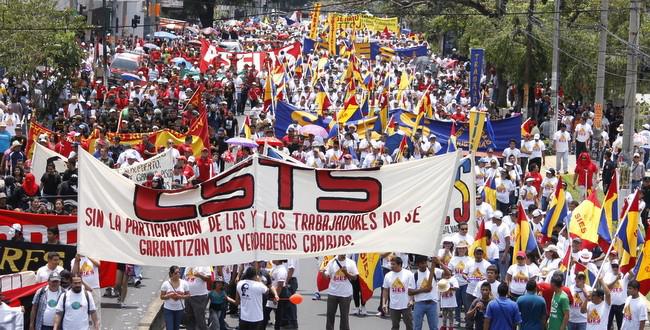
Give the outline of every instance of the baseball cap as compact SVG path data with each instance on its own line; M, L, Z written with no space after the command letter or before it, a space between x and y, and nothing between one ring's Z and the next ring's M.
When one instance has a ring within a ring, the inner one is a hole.
M61 278L58 272L53 272L49 275L48 280L49 281L60 281L61 279Z

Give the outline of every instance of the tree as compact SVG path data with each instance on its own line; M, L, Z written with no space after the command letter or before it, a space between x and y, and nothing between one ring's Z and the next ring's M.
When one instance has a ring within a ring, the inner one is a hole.
M0 67L4 67L7 75L19 78L27 78L35 76L39 71L46 71L53 82L47 90L47 94L56 96L50 99L49 108L53 108L65 83L72 80L78 71L83 57L83 52L76 39L76 33L85 29L85 18L69 10L60 11L56 9L54 0L9 0L0 4L3 19L1 23L0 34Z
M432 46L441 40L446 32L453 31L458 36L457 47L459 52L468 54L470 48L485 48L487 65L495 67L501 83L512 82L521 88L524 83L533 84L538 81L548 81L551 77L551 63L554 2L549 0L512 1L500 0L392 0L382 9L386 12L400 12L407 25L425 31ZM597 59L600 0L563 0L561 16L560 65L560 84L567 96L592 100L595 89L595 76ZM612 34L608 39L606 89L608 99L623 96L624 84L629 0L610 0L609 30ZM650 38L640 38L641 50L650 55ZM641 20L641 31L650 31L650 21ZM639 83L639 92L649 91L650 84ZM505 86L499 86L499 92L505 93ZM530 70L526 80L525 68ZM613 36L622 37L623 43Z

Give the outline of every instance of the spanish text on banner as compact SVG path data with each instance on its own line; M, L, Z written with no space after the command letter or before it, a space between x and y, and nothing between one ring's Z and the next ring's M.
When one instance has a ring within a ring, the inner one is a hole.
M185 266L233 264L251 261L284 258L290 255L303 257L349 253L392 251L397 247L403 252L431 255L439 243L458 166L459 154L451 153L427 159L362 170L314 170L262 156L253 157L196 187L180 191L155 190L137 185L109 169L82 150L79 159L80 183L78 228L80 253L104 260L143 265L159 265L180 264Z

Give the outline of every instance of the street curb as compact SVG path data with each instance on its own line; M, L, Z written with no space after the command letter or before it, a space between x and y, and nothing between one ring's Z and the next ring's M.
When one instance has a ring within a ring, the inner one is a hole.
M138 330L153 330L164 329L164 323L161 315L159 316L163 300L160 299L159 296L155 296L149 304L147 309L144 315L140 321L138 325Z

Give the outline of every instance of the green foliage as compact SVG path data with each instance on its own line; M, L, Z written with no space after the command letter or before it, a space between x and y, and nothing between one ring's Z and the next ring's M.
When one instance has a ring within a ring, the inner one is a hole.
M498 0L392 0L383 11L399 11L404 22L413 29L425 32L431 45L438 45L446 32L453 31L458 36L457 48L460 53L468 54L470 48L485 48L488 63L495 66L504 76L507 81L522 85L524 81L524 70L526 63L526 50L529 1L508 1L506 15L499 15L496 9ZM566 96L594 98L598 43L598 29L600 17L600 0L564 0L560 22L561 35L560 48L560 80ZM629 0L610 0L609 31L621 38L623 42L610 35L608 41L606 75L606 98L621 98L624 92L626 65L626 44L628 36ZM553 21L554 3L550 0L534 0L533 17L530 83L551 79ZM650 22L646 17L641 18L641 36L650 34ZM640 37L641 50L650 55L650 38ZM639 81L638 92L650 93L650 85L645 81ZM645 62L650 63L650 57Z
M75 33L85 28L85 18L69 10L59 11L55 9L55 2L51 0L8 0L0 4L0 10L2 17L0 24L0 66L6 68L8 75L23 77L33 74L39 66L47 66L51 68L64 79L70 78L79 67L83 54L75 39Z

